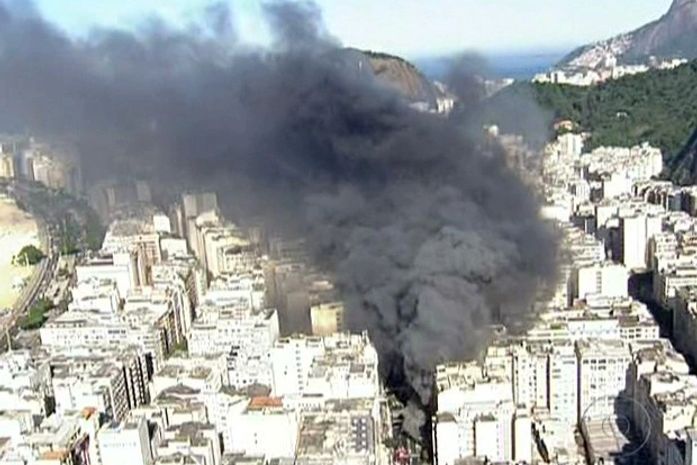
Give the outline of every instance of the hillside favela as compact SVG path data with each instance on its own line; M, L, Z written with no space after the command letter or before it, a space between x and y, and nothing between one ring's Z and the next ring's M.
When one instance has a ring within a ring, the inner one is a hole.
M76 2L65 0L0 0L0 465L652 465L697 465L697 0L516 0L399 0L167 0Z

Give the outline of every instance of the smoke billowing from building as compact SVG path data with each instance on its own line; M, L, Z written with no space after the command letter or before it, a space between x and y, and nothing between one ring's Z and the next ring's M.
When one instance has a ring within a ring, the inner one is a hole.
M342 50L324 30L317 7L304 3L271 3L265 9L274 43L266 49L254 49L237 41L231 19L233 12L219 5L207 9L200 23L177 31L153 19L135 33L97 29L85 39L69 39L27 7L21 10L0 5L0 130L29 132L40 136L70 138L80 149L86 177L137 174L173 186L203 185L225 190L234 206L262 211L302 229L320 264L334 273L349 305L350 326L369 329L383 357L385 367L404 374L425 403L431 390L429 373L439 361L477 355L489 323L518 321L527 313L539 282L554 273L554 238L538 218L538 207L530 193L506 167L499 149L483 149L459 125L473 109L465 105L458 120L413 111L402 98L377 82L353 52Z

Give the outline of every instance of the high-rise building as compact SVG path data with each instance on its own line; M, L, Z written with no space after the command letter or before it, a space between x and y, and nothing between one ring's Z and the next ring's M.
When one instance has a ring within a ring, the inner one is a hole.
M522 405L528 408L547 408L549 401L548 397L549 381L548 375L549 363L549 348L547 343L527 343L513 348L512 365L514 398L516 405Z
M513 432L515 407L513 401L511 381L502 374L489 374L480 366L474 363L464 364L451 363L437 366L436 381L438 411L434 418L433 425L435 437L434 443L435 462L439 465L454 465L462 459L473 457L478 457L491 462L511 461L513 457Z
M549 357L549 409L553 418L557 418L570 425L577 425L578 417L577 404L578 398L577 394L578 388L578 362L573 343L569 341L561 341L552 345Z
M82 264L76 267L77 282L89 280L90 278L110 280L116 283L119 295L123 298L135 287L139 285L139 280L140 274L138 268L137 254L132 251L130 252L119 252L108 255L91 256L86 258Z
M99 364L66 364L60 369L54 369L52 375L52 389L56 412L60 414L85 408L93 408L105 418L115 421L119 421L125 419L129 406L125 376L124 370L116 364L106 362Z
M278 318L275 310L252 312L231 307L210 307L204 306L199 308L199 316L192 326L189 339L189 353L197 356L223 354L227 357L227 366L230 385L236 388L241 389L254 384L271 385L271 363L269 359L269 352L279 335Z
M629 274L625 265L609 262L604 262L582 267L577 270L575 291L575 297L584 299L589 295L595 295L611 297L628 297L628 288Z
M513 426L513 461L516 463L533 463L533 446L534 440L532 434L532 420L526 409L518 409L515 414Z
M195 234L196 224L196 220L201 214L218 211L218 201L216 193L206 192L201 193L186 193L182 195L181 204L181 223L178 228L183 236L187 238L190 248L195 251L197 250L197 240ZM200 258L203 258L198 254L196 255Z
M618 411L617 399L627 386L627 374L631 358L629 347L623 340L584 340L578 342L576 347L578 359L578 410L579 419L585 421L608 418L615 414L627 415L628 412Z
M648 256L648 243L651 237L661 232L662 221L660 216L638 212L633 214L623 215L620 219L620 257L623 264L630 269L644 269L649 264L647 260Z
M98 450L102 465L149 465L153 463L153 458L151 450L147 422L143 417L126 420L128 421L106 423L97 433Z
M672 324L674 340L677 349L689 356L693 360L697 360L697 287L684 287L678 289L675 303L672 307L673 324Z
M310 308L310 315L312 327L312 334L318 336L327 336L344 330L344 307L343 302L335 302L321 303Z
M10 179L15 178L15 168L14 157L9 154L0 154L0 178L6 178Z

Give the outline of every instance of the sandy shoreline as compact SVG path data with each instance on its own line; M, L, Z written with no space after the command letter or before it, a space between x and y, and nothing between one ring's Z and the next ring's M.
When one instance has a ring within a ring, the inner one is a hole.
M40 242L37 223L29 214L19 209L13 199L0 195L0 311L11 308L21 291L20 283L31 275L34 267L17 266L12 264L12 259L24 246L32 244L40 248Z

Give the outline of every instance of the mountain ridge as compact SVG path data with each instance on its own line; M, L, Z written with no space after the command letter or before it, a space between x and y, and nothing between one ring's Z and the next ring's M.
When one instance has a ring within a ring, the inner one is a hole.
M565 57L557 64L557 68L598 68L609 55L616 58L618 63L627 64L648 63L652 58L661 59L683 58L690 59L697 59L697 0L674 0L669 9L663 16L632 31L620 34L608 39L592 43L575 49Z

